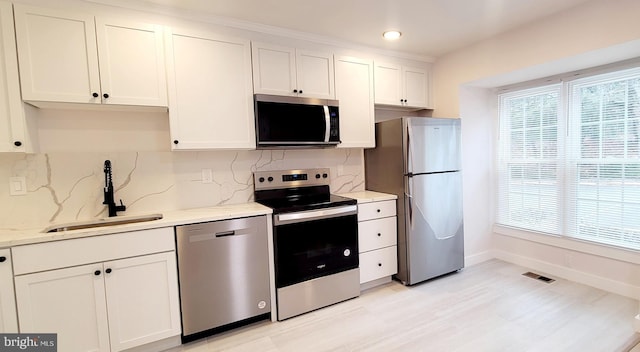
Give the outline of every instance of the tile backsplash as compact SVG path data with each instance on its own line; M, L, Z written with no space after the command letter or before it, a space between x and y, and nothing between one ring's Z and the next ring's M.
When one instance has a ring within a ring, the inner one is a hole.
M102 204L105 179L103 168L104 160L111 160L116 203L121 199L128 209L120 215L131 215L246 202L253 200L253 171L326 167L331 169L331 192L340 193L364 190L363 149L316 149L309 150L223 151L193 152L57 152L42 154L0 154L0 186L0 215L0 229L39 226L45 226L49 224L106 217L106 206ZM10 196L9 177L25 176L27 189L26 195ZM202 169L211 169L212 183L203 183Z

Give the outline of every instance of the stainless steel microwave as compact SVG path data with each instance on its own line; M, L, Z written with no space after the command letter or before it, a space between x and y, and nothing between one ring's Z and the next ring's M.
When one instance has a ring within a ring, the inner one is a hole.
M317 99L296 97L254 94L256 129L257 149L290 148L334 147L340 143L339 124L339 109L337 100Z

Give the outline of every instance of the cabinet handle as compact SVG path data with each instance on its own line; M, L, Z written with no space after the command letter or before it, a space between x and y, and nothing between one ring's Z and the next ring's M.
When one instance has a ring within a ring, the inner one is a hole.
M104 92L103 96L105 99L109 98L109 94L105 93Z
M0 263L3 262L5 262L7 258L4 256L0 256Z
M380 237L381 237L381 233L378 233L377 236Z
M178 140L174 140L173 142L175 145L179 144L179 141Z
M99 276L101 273L101 271L100 270L96 270L94 273L95 276Z
M299 93L302 94L304 92L301 90L299 90Z
M298 90L296 89L293 90L294 93L298 93Z
M22 144L22 142L20 141L15 141L14 144L16 147L20 147Z
M93 92L92 95L95 99L97 97L100 95L96 92Z
M378 263L378 266L381 267L382 267L382 263Z
M380 213L382 211L379 209L377 209L377 213Z
M108 274L112 272L112 269L110 268L108 268L104 271Z

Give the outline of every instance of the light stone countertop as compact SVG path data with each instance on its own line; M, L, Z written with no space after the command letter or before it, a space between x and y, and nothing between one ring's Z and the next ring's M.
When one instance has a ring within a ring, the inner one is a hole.
M273 213L271 209L258 203L251 202L247 203L162 212L157 212L162 215L162 219L149 221L65 231L47 233L43 232L44 227L21 228L0 229L0 248L29 244L110 234L181 225L195 223L221 220L244 217L264 215ZM359 204L380 201L397 199L396 195L370 191L361 191L338 194L347 197L357 199ZM124 220L129 217L133 217L151 214L136 214L117 217Z
M195 223L221 220L244 217L264 215L273 213L271 209L258 203L252 202L248 203L171 211L157 213L163 215L162 219L150 221L91 228L48 233L43 233L44 227L34 228L28 228L0 229L0 248L28 244L87 237L133 231ZM147 214L136 214L120 217L123 219Z
M397 196L393 194L382 193L373 191L369 191L365 190L365 191L354 192L346 193L342 193L338 195L342 196L357 199L359 204L372 202L389 200L393 200L397 199Z

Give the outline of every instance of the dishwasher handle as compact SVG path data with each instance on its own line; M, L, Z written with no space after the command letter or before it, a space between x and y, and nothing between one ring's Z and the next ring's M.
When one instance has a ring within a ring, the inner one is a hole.
M215 234L216 239L217 238L222 237L232 236L235 235L235 230L233 230L231 231L219 232Z

